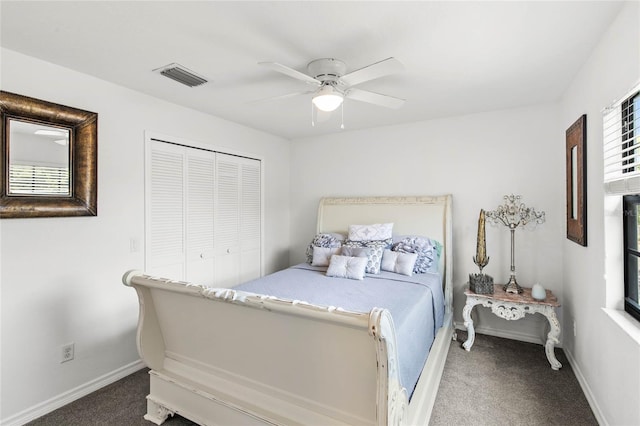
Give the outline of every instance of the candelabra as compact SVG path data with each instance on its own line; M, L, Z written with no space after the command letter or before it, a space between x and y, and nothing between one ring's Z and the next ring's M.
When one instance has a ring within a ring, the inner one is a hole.
M493 224L502 224L506 226L510 229L511 237L511 254L510 277L508 283L504 286L504 290L509 293L522 293L523 289L518 284L516 279L515 262L515 231L519 226L524 227L530 224L534 226L545 222L545 212L537 212L534 208L528 207L520 201L521 197L518 195L508 195L504 196L505 203L497 208L496 210L487 212L485 217Z

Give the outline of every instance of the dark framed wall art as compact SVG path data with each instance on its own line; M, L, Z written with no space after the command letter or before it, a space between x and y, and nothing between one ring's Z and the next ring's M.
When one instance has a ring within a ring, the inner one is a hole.
M566 131L566 208L567 238L583 246L587 246L587 218L586 199L587 195L586 178L586 137L587 133L586 124L586 115L582 115L578 120L571 125Z

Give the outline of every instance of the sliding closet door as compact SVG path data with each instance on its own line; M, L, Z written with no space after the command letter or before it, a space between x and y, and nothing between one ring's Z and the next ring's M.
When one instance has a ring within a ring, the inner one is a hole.
M187 281L210 286L214 286L214 224L215 152L189 148L185 148L186 152L186 189L185 206L186 266L185 277Z
M185 147L153 141L147 145L145 167L146 176L145 189L145 273L153 275L177 279L183 279L185 272L184 204L185 198L185 176L186 154Z
M215 153L157 141L151 141L147 148L146 219L146 273L163 277L194 282L213 286L214 250L213 240Z
M163 142L150 139L147 145L145 196L145 235L146 273L173 279L182 280L210 286L231 286L261 276L261 161Z
M240 268L239 283L251 280L261 276L261 165L260 161L244 158L240 165L241 186L240 209L240 222L241 226L240 233Z
M214 224L215 258L214 277L218 286L232 286L237 284L240 261L240 249L238 236L240 231L240 221L239 212L240 208L239 197L239 190L240 180L239 165L234 157L218 154L216 158L216 180L215 217Z
M216 285L225 286L233 286L243 282L260 276L261 213L260 161L252 159L217 153L216 160L216 191L215 208L216 214L214 222L215 236L215 277Z

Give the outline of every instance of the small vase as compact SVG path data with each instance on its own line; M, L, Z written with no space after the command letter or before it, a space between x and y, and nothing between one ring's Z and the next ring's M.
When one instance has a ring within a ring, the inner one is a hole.
M546 296L546 291L543 286L538 283L537 283L533 285L531 294L534 299L541 301L545 300Z

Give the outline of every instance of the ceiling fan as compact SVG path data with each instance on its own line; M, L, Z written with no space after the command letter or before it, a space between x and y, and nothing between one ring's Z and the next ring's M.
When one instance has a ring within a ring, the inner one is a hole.
M391 57L346 74L346 63L340 60L331 58L316 59L307 64L307 74L275 62L260 62L259 64L313 86L313 90L291 93L267 99L280 99L309 94L313 94L312 103L321 111L331 112L338 108L346 98L390 108L399 108L405 103L404 99L356 88L353 86L384 76L402 71L404 67L401 62Z

